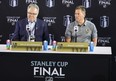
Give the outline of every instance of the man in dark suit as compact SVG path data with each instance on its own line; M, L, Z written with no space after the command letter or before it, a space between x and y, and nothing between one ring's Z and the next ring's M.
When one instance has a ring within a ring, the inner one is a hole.
M27 9L27 18L20 20L16 23L16 26L12 40L15 41L41 41L48 40L49 34L48 36L48 32L47 23L46 23L42 20L38 19L37 17L39 13L39 7L35 4L30 4Z

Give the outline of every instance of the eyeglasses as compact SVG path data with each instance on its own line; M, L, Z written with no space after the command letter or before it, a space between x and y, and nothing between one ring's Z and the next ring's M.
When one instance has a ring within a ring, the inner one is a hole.
M31 15L37 15L37 13L26 12Z

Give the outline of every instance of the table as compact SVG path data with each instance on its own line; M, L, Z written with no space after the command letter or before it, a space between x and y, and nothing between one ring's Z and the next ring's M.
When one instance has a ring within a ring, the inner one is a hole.
M111 55L112 55L111 51L111 47L95 47L95 48L94 52L62 52L44 51L15 51L7 50L5 49L5 45L0 45L0 81L9 81L7 80L14 81L75 81L110 81L111 79Z

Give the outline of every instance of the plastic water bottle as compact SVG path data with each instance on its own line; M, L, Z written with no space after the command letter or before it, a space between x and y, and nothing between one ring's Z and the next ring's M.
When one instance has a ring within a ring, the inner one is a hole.
M43 50L46 51L48 50L48 41L45 40L43 44Z
M55 51L57 50L57 45L55 40L53 41L52 50Z
M7 40L6 41L6 49L9 50L10 50L11 42L9 39Z
M90 52L93 52L94 50L94 42L90 42L89 49Z

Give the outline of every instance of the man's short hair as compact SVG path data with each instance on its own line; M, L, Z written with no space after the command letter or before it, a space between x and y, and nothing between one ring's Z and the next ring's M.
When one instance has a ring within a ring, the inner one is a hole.
M82 5L80 5L76 7L75 10L80 9L86 14L86 10L84 6Z

